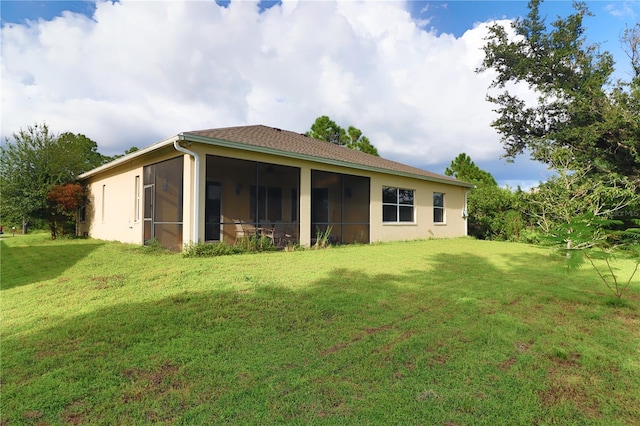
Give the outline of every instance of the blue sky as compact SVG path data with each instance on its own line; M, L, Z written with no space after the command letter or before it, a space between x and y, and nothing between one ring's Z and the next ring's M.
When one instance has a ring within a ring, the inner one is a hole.
M328 115L345 128L351 124L362 129L385 157L440 173L459 152L467 152L478 165L491 172L502 185L531 187L548 175L542 166L522 158L509 165L503 160L499 137L490 127L492 106L484 100L490 78L473 72L480 60L484 23L497 19L514 19L527 13L526 1L351 1L335 3L331 1L260 2L252 1L130 1L115 2L69 1L1 1L0 6L2 29L2 140L24 126L44 121L58 133L69 131L83 133L98 142L100 152L113 155L134 146L142 147L182 131L247 124L262 124L304 132L319 115ZM586 20L588 40L613 53L619 65L616 76L625 78L628 67L618 41L623 29L640 21L640 1L587 1L594 16ZM541 8L550 21L573 11L569 1L546 1Z
M416 18L425 17L431 20L431 25L435 30L460 36L476 23L492 19L515 18L526 13L527 1L499 0L486 1L482 0L444 0L440 1L408 1L411 14ZM42 19L49 20L61 15L62 11L70 11L91 17L96 10L96 2L89 0L80 1L30 0L1 0L0 7L2 22L23 23L28 19L33 20ZM615 34L615 28L620 26L620 22L630 22L640 19L640 8L637 1L588 1L589 9L596 14L597 18L588 23L593 36L605 41ZM557 15L563 16L572 11L571 1L563 0L550 0L547 4L552 3L553 12L548 15L550 19ZM262 8L267 9L282 2L273 0L260 2ZM228 5L230 1L216 0L219 5Z

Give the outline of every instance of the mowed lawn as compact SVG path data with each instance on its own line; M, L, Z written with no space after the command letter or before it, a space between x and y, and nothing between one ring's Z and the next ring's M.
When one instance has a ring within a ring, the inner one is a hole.
M158 254L130 245L92 240L48 240L46 234L6 237L1 241L1 425L116 424L300 424L515 425L576 424L627 425L640 423L640 284L637 277L621 303L617 303L589 267L569 274L547 249L521 244L454 239L338 247L329 249L192 259L176 254ZM632 264L620 262L622 276L631 272Z

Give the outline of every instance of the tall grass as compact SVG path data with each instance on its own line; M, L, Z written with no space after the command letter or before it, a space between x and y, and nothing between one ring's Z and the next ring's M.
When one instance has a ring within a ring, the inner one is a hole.
M150 252L135 246L90 240L47 241L47 235L4 238L1 249L2 361L1 424L130 424L151 423L216 424L633 424L640 416L640 319L640 284L633 282L624 304L613 304L587 268L571 275L543 249L520 244L455 239L339 247L315 251L276 252L209 258L185 258L177 254Z

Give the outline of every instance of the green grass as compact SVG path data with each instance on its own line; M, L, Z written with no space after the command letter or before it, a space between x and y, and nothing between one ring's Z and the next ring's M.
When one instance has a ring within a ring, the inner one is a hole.
M215 424L427 424L431 425L634 424L640 419L640 285L635 281L621 303L615 302L588 267L570 275L545 249L521 244L455 239L340 247L323 250L236 255L202 259L149 251L134 246L90 240L47 240L46 234L4 238L1 242L1 424L135 424L146 423Z

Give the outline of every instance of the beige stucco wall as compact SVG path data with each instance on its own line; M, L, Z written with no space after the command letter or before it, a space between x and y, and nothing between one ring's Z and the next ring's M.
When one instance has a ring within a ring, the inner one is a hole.
M114 168L89 178L84 182L87 186L89 203L86 208L86 220L78 224L79 234L87 234L93 238L111 241L119 241L127 243L142 244L143 240L144 186L143 166L181 156L185 156L185 175L189 177L192 173L191 158L175 151L172 147L149 154L142 159L138 158ZM184 180L183 195L183 241L188 241L189 237L186 231L192 228L192 183L192 179L188 178ZM140 197L136 200L136 176L139 176L138 184ZM136 219L136 204L138 204L138 216Z
M463 216L462 212L464 208L466 188L434 182L375 173L371 178L371 215L370 220L371 242L375 242L438 238L448 238L466 236L466 220ZM382 190L383 186L414 190L415 218L414 223L382 223ZM433 192L445 193L445 222L436 224L433 219Z
M200 199L204 201L205 193L206 155L210 154L261 162L300 167L300 244L310 245L312 236L310 223L311 213L311 170L317 170L370 177L370 241L375 242L434 238L446 238L466 236L466 220L461 213L464 208L466 188L458 186L381 173L365 171L295 159L285 158L267 154L235 150L235 149L194 144L188 148L201 155L200 170L201 176ZM415 190L415 222L408 224L382 224L382 186L384 186ZM433 192L445 193L445 224L433 224ZM204 203L201 201L199 208L201 221L199 233L200 242L204 240Z
M142 191L142 166L126 170L121 170L117 173L110 173L92 181L88 184L89 196L89 203L86 208L86 221L80 224L80 232L87 232L91 237L104 240L112 240L130 243L142 243L142 206L140 206L140 214L138 218L135 217L136 210L136 193L135 188L136 176L139 176L140 191Z
M198 241L204 241L204 223L206 180L206 155L209 154L295 167L300 168L300 243L308 246L311 242L311 171L316 170L370 177L370 242L377 242L418 239L458 237L466 235L466 220L462 216L467 188L417 179L349 168L234 149L193 143L186 147L200 156L199 170ZM192 241L194 233L194 193L195 181L193 172L195 164L193 157L176 151L171 145L157 152L152 152L134 160L87 180L90 192L90 204L87 210L87 222L80 224L80 232L87 232L94 238L141 244L143 240L143 204L140 205L140 220L135 220L135 176L139 176L142 194L143 166L179 156L184 156L183 229L183 240L185 244ZM414 223L386 224L382 222L382 186L415 190L415 219ZM433 220L433 192L445 193L445 224L435 224ZM101 199L103 185L105 189L105 200ZM104 220L102 220L102 209L104 205ZM224 194L230 188L222 188Z

